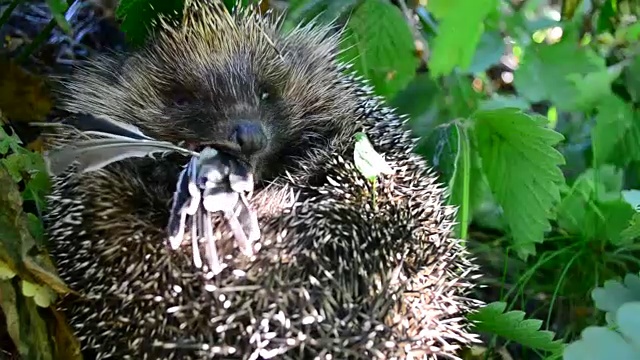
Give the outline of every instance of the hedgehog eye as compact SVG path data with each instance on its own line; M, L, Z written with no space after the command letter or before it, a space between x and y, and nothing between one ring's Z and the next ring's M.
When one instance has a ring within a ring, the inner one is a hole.
M261 95L261 100L265 100L269 99L270 95L268 92L263 92Z
M173 104L177 106L185 106L189 104L190 100L190 99L187 95L183 94L182 95L178 95L173 97Z

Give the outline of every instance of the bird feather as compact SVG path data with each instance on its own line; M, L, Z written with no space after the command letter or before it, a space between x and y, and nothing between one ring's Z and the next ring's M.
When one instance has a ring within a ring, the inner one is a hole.
M194 155L194 153L165 141L125 139L121 139L97 139L82 141L57 149L45 152L44 156L49 173L53 175L58 175L64 171L73 163L78 161L78 172L88 172L97 170L111 163L129 158L151 156L155 153L163 153L176 152L190 155Z

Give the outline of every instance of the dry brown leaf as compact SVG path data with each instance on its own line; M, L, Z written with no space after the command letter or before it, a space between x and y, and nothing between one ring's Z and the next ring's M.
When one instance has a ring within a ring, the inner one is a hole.
M52 102L49 90L44 80L40 77L30 73L18 65L12 60L4 58L0 58L0 108L4 116L12 121L21 122L25 122L42 121L49 113L52 107Z

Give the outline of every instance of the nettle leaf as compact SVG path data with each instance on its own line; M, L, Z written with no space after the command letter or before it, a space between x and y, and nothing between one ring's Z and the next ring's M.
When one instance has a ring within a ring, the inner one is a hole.
M473 114L478 150L482 160L482 167L496 201L501 205L518 253L524 260L529 255L535 254L535 244L543 241L545 232L550 230L549 220L552 216L551 211L554 205L560 201L560 185L564 183L564 177L559 167L565 163L564 157L553 147L565 138L553 130L545 127L546 119L540 116L530 116L516 109L478 111Z
M554 352L562 350L564 343L560 340L552 340L555 336L554 332L541 330L542 321L535 319L524 319L525 313L522 311L514 311L504 312L507 304L504 302L495 302L487 305L476 312L468 315L467 317L470 321L475 322L475 330L479 332L484 332L496 335L530 348L540 350Z
M415 47L412 33L401 11L387 0L369 0L361 3L352 14L345 28L340 46L342 50L340 57L342 61L352 62L356 72L370 80L377 94L389 98L407 86L414 77L420 60L415 53Z
M429 2L429 7L440 20L438 34L433 41L432 53L428 64L432 77L445 76L451 73L455 67L459 67L463 70L468 70L472 64L479 43L484 30L484 20L492 11L496 11L499 2L495 0L435 0Z
M135 46L139 46L144 43L155 22L159 19L160 15L172 17L182 13L184 0L165 0L161 1L143 0L121 0L116 11L117 18L122 21L121 25L121 29L125 34L128 42Z
M629 226L631 219L635 212L630 204L623 199L621 190L623 178L622 172L613 166L607 164L596 171L589 169L578 177L571 188L564 196L557 209L558 226L569 233L582 236L586 240L607 239L612 243L618 245L625 241L621 233Z
M533 43L525 49L520 65L514 73L514 84L519 94L533 103L548 100L562 110L576 110L577 98L581 92L576 88L576 79L584 79L576 77L576 75L586 75L593 72L606 71L604 59L598 56L589 47L580 47L578 43L573 36L566 36L561 42L552 45Z
M624 157L626 162L634 160L640 159L640 130L636 124L634 111L631 104L629 104L617 96L613 95L603 99L597 109L597 114L595 119L596 123L591 132L594 151L594 159L597 164L602 164L609 161L618 154L621 147L625 148L627 156Z

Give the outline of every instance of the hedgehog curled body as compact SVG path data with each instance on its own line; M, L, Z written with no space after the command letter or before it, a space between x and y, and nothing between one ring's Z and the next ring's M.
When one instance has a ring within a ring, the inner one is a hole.
M473 285L476 269L460 243L452 237L454 209L445 205L445 192L422 159L412 153L414 141L403 127L405 120L380 102L360 80L346 73L347 67L336 61L337 36L327 27L311 24L280 35L277 20L245 10L229 15L215 2L187 1L182 22L176 27L165 25L147 47L129 56L97 58L78 71L61 92L61 106L65 111L105 115L136 126L156 139L200 145L235 138L246 123L257 125L265 141L247 156L257 183L251 202L258 212L261 230L260 249L252 260L237 256L232 246L222 250L229 266L216 276L193 266L189 243L173 251L167 245L165 229L178 174L188 159L179 157L128 159L80 176L71 170L55 178L45 223L53 256L64 281L86 298L81 301L67 301L62 305L81 343L84 359L204 359L208 358L267 359L424 359L453 358L462 345L476 341L462 316L478 304L464 296ZM395 174L381 177L375 189L357 172L353 163L353 134L364 129L378 152L384 153ZM215 218L216 236L221 247L231 243ZM52 135L50 147L71 139L66 133ZM378 192L374 205L372 191Z

